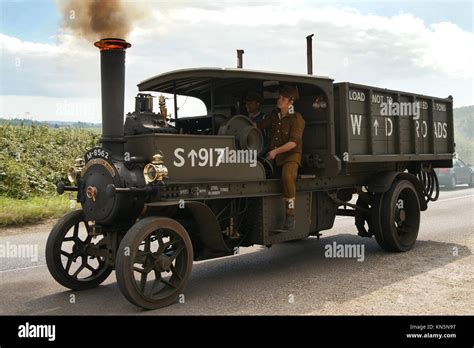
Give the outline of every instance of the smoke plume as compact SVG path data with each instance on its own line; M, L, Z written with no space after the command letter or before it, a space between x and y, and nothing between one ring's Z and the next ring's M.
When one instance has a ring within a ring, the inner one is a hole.
M145 17L149 13L148 8L148 4L143 1L100 0L65 0L58 2L63 14L63 26L68 29L72 30L75 34L90 40L96 40L109 37L118 38L127 38L135 23Z

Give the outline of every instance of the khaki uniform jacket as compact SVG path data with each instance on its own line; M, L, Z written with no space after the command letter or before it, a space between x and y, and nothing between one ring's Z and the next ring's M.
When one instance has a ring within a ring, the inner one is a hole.
M260 129L265 129L271 127L271 139L270 150L274 149L283 145L290 141L296 143L296 147L286 153L278 154L275 159L277 166L280 166L287 162L296 162L301 166L303 132L304 132L305 122L300 113L296 112L292 114L288 114L283 117L281 117L278 109L274 109L271 114L262 121L257 123L257 127Z

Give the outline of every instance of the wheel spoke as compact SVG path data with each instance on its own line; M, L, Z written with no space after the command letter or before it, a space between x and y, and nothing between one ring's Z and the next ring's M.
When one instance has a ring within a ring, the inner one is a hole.
M88 236L90 231L90 227L89 225L86 221L81 221L83 222L86 229Z
M152 240L153 241L157 241L161 243L162 241L162 235L160 231L158 230L151 234Z
M173 261L174 261L179 254L185 249L184 245L180 245L176 251L172 254L170 258L172 262Z
M89 264L87 262L85 265L85 269L86 268L92 272L93 273L94 273L98 270L94 268Z
M73 252L70 254L72 259L73 259L74 262L80 255L81 257L81 254L77 251L76 251L74 252Z
M72 237L74 242L74 244L81 245L83 243L80 239L79 237Z
M170 241L167 242L163 244L163 247L166 251L166 248L174 244L175 243L180 241L180 239L176 239L172 240L171 239L170 237Z
M73 237L77 238L78 240L79 238L78 239L79 226L79 222L74 225Z
M135 272L136 271L140 273L146 273L145 270L145 269L134 266L133 268Z
M158 253L160 254L164 252L165 247L164 246L163 235L161 230L158 230L156 234L157 239L159 243L158 249L157 252Z
M161 276L161 275L160 271L155 268L154 271L155 275L155 279L152 285L150 292L150 296L154 296L158 294L162 289L155 290L156 286L160 284Z
M166 280L162 278L160 278L160 281L166 285L170 286L170 287L175 289L178 287L174 285L167 280Z
M170 268L170 269L173 275L175 276L180 280L182 280L182 277L181 276L176 269L173 263L172 265L171 263Z
M88 237L82 242L85 244L90 244L91 240L92 240L92 236L90 235L86 236Z
M144 251L146 252L150 252L151 238L151 236L148 236L145 241Z
M68 260L66 264L65 270L68 275L69 273L69 271L71 267L73 259L72 261L72 258L68 258Z
M142 272L140 278L140 288L144 294L144 292L146 284L147 277L148 273L146 272Z
M72 276L73 278L78 279L77 276L78 278L79 273L83 270L85 266L82 263L74 273Z

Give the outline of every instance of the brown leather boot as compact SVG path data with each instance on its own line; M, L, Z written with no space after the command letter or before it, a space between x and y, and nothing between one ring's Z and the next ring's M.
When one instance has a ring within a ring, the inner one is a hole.
M286 206L286 214L285 221L282 228L273 230L272 231L276 233L285 233L294 231L296 222L295 218L294 209L294 198L292 199L286 199L285 208Z

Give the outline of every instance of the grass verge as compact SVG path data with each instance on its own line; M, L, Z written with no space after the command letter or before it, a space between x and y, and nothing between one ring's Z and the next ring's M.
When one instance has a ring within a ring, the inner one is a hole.
M5 197L0 197L0 227L20 225L37 222L51 218L56 218L61 216L71 210L69 196L35 197L23 200Z

